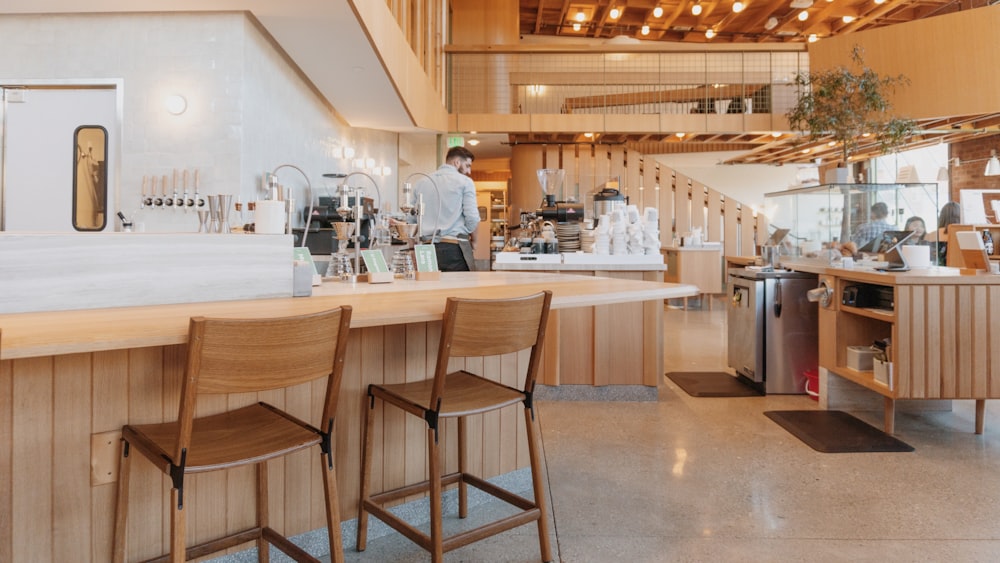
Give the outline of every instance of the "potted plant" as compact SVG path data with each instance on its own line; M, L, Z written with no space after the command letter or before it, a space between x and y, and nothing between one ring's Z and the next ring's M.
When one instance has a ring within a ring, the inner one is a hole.
M857 148L864 135L873 136L883 152L890 152L900 147L915 130L915 122L909 119L892 116L889 97L896 87L909 84L908 78L903 75L884 77L864 65L863 48L855 44L851 52L852 68L842 66L817 72L801 73L796 76L795 83L799 90L797 102L785 115L793 130L808 132L811 139L829 138L840 144L842 172L838 172L838 183L851 182L848 166L851 155ZM844 205L844 220L842 224L841 242L848 239L850 226L848 205Z

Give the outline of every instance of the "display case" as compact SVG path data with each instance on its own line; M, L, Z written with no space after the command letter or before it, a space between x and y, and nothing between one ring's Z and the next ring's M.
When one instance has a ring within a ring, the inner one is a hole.
M765 194L764 214L769 218L769 227L772 232L778 228L786 228L790 230L783 243L782 255L816 257L837 243L848 240L859 233L859 227L870 220L870 211L876 203L884 203L888 213L884 220L889 226L889 230L903 230L909 220L914 217L922 218L927 232L935 231L939 208L948 199L947 189L935 183L894 183L888 184L826 184ZM762 244L766 238L761 232L755 244ZM863 242L855 240L856 245L861 246Z

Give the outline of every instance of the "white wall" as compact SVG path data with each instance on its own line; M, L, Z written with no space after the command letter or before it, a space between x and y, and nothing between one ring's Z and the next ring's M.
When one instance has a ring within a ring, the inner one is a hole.
M388 199L395 198L397 133L349 128L317 95L243 13L179 14L145 14L0 16L0 35L5 41L0 53L0 83L14 84L19 80L121 79L124 83L121 174L117 202L126 213L137 210L143 175L172 177L174 169L200 170L202 194L227 193L241 196L245 201L256 196L261 174L285 162L303 168L317 191L324 185L322 173L357 171L350 161L333 157L335 146L353 146L357 157L374 159L378 165L392 166L392 176L375 179ZM136 219L150 231L197 231L198 222L194 213L162 209L141 211ZM181 93L188 101L187 112L173 117L164 108L165 96ZM285 169L278 174L282 183L301 191L304 183L296 171ZM365 187L371 186L367 179L355 177L350 184ZM295 196L304 201L304 190Z
M802 186L802 180L818 177L814 166L799 167L794 165L782 166L760 165L722 165L718 163L741 154L737 152L718 152L714 153L672 154L650 155L659 162L686 176L718 191L727 197L758 209L764 208L764 194Z

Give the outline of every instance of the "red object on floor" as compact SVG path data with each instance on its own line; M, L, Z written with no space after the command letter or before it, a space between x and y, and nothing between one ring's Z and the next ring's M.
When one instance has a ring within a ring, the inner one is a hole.
M811 369L802 372L806 379L805 391L813 401L818 401L819 393L818 369Z

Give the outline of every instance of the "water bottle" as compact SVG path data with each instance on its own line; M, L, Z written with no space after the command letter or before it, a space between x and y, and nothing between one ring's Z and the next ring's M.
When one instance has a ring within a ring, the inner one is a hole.
M985 252L989 255L994 255L994 243L991 234L989 230L983 230L982 233L983 243L984 241Z

